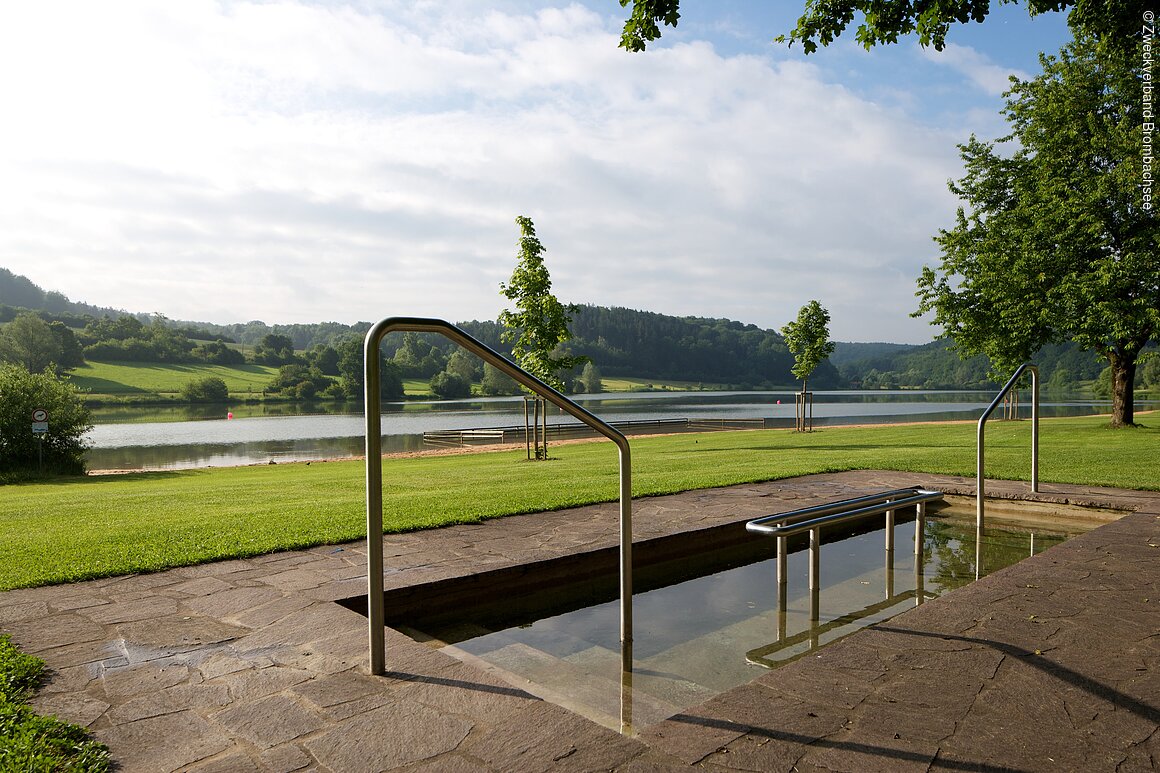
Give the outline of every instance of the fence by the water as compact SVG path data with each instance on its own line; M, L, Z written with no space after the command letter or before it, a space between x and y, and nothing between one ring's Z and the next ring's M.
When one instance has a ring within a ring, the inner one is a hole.
M667 418L665 419L610 422L612 426L626 435L661 434L684 432L703 432L725 430L772 428L775 420L764 418ZM439 430L423 432L423 444L436 447L457 447L470 445L513 444L526 442L526 428L522 425L491 428ZM568 423L547 424L547 436L549 440L595 437L595 433L584 424Z

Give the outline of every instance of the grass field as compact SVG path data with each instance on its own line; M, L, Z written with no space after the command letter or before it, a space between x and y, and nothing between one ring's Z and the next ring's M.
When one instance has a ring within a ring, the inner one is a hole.
M710 384L702 382L667 380L646 379L627 377L605 377L600 380L605 392L671 391L705 391L722 390L726 386L719 384Z
M177 397L184 386L191 381L211 376L223 378L233 398L259 397L277 374L278 367L250 364L227 366L200 364L182 364L91 361L69 373L72 383L94 397L108 397L130 401ZM610 392L710 390L721 389L723 385L681 381L662 381L627 378L603 378L604 390ZM409 397L434 397L427 379L404 379L404 394ZM479 385L475 384L474 392L479 395Z
M237 366L119 362L101 362L91 361L69 373L72 383L80 389L95 395L109 395L121 397L147 397L152 395L174 397L191 381L211 376L223 378L231 394L236 396L259 395L277 374L278 368L271 366L247 364Z
M102 476L2 487L4 507L0 513L0 589L64 582L352 540L365 536L363 463L333 462ZM781 430L674 435L632 440L633 493L638 497L814 473L859 469L884 469L974 476L976 427L972 424L920 425L831 428L804 434ZM384 463L384 530L405 531L617 499L616 447L603 442L554 446L552 462L524 462L524 449L467 455L385 459ZM1160 414L1145 414L1138 429L1114 431L1106 428L1106 418L1092 417L1044 420L1041 429L1041 480L1160 490ZM1030 422L995 423L988 427L987 477L1028 479Z

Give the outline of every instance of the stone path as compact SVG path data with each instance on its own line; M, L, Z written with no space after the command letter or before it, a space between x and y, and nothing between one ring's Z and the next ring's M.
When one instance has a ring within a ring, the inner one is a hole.
M1130 515L734 689L628 738L388 629L388 677L368 675L366 618L332 602L365 593L365 541L142 575L0 593L0 630L46 661L53 675L35 700L37 709L89 727L125 771L675 770L693 766L723 770L1154 770L1160 756L1160 494L1045 484L1040 499L1135 509ZM397 588L616 545L615 504L532 515L384 538L387 587ZM918 484L969 494L974 481L936 476L861 471L638 500L634 504L635 540L744 522L747 518L873 490ZM1021 495L1027 485L992 482L989 495Z

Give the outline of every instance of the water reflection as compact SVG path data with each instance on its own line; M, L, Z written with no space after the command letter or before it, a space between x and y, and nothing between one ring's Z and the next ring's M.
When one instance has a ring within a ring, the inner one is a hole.
M148 407L132 406L104 407L94 410L93 450L87 455L90 469L167 469L357 456L363 451L363 417L358 404L300 404L274 403L219 406ZM793 427L794 417L793 392L655 392L576 396L577 401L607 421L645 421L666 418L712 419L765 418L770 426ZM815 393L814 422L816 426L909 421L969 420L976 418L991 400L984 392L899 391L840 391ZM479 398L466 401L412 401L383 404L383 450L405 451L421 449L423 432L453 429L480 429L522 425L523 398ZM1046 400L1041 406L1042 416L1086 415L1107 410L1107 404L1080 399ZM571 417L553 413L549 421L562 424L575 423Z
M822 589L812 595L807 584L807 550L789 553L787 583L777 583L776 559L764 560L634 595L634 643L623 649L618 639L618 602L612 601L509 627L489 625L487 620L458 621L455 630L422 629L443 641L456 642L444 648L450 653L485 660L540 694L607 726L630 733L756 677L764 668L777 668L865 627L974 580L978 549L987 570L993 572L1065 540L1074 532L1033 530L994 521L985 531L983 545L977 545L972 517L927 517L919 551L914 550L915 521L898 523L896 539L907 549L896 551L885 546L882 529L822 545ZM475 638L461 640L464 631L473 631Z

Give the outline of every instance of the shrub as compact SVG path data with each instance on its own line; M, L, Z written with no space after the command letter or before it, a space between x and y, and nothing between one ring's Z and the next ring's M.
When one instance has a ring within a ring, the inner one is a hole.
M471 383L461 376L447 371L443 371L435 375L430 382L430 386L433 393L440 398L451 399L470 397L471 393Z
M192 380L183 387L181 394L182 398L190 402L223 402L228 400L228 386L222 378L213 376Z
M92 427L89 412L73 384L49 372L34 374L17 365L0 364L0 476L9 480L41 470L51 474L84 474L84 453L89 444L84 436ZM32 432L32 414L37 409L47 411L49 431L39 436Z

